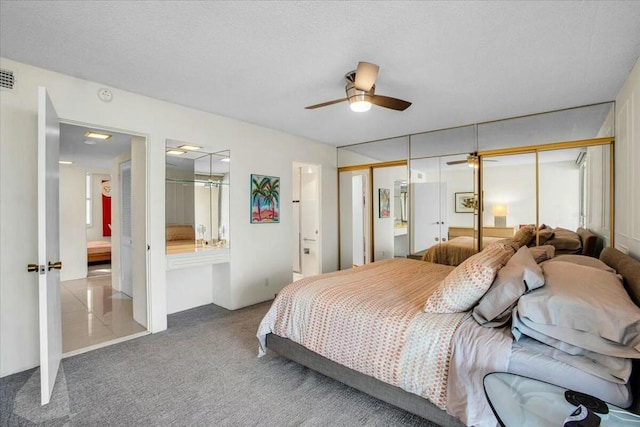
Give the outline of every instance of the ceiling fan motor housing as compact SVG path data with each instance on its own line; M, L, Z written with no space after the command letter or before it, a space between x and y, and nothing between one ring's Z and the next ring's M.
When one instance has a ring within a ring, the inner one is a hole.
M374 86L368 91L362 91L355 88L355 83L350 82L346 86L346 91L347 97L350 103L351 102L364 101L371 102L371 98L374 94L375 86Z
M356 71L352 71L345 76L347 81L346 90L347 99L351 102L364 101L371 102L371 98L374 94L375 90L375 85L373 85L369 91L364 91L356 89L355 84L355 79Z

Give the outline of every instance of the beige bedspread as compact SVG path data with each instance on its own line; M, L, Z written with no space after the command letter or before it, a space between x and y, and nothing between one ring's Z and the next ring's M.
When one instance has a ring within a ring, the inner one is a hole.
M424 313L422 309L427 298L436 288L438 284L453 268L409 259L390 259L351 269L302 279L284 288L278 295L259 327L260 355L265 354L265 334L272 333L290 339L327 358L355 370L429 399L440 408L446 409L446 399L448 368L452 349L452 337L462 321L469 317L469 313L443 314Z

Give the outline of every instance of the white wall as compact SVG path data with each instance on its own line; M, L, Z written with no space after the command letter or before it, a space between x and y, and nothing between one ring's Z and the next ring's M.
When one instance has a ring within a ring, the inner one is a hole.
M615 247L634 256L636 259L640 259L640 166L640 114L640 59L637 60L625 83L616 97L616 104L615 175Z
M86 170L69 165L60 165L59 185L60 189L59 195L60 199L60 256L63 261L63 267L60 271L60 281L80 279L87 277L87 249L86 245L87 237L85 197L86 197Z
M165 142L167 138L187 141L208 147L212 141L221 141L219 149L231 149L230 230L232 241L228 276L216 275L216 282L208 284L217 302L227 308L234 309L270 299L291 280L291 209L282 209L280 224L249 225L250 173L281 176L281 206L291 206L291 165L294 160L321 165L323 272L337 269L337 181L335 148L303 138L112 88L113 100L107 104L99 100L96 93L103 85L0 58L0 67L14 71L16 82L14 91L0 91L0 152L1 172L0 193L3 201L0 210L0 377L38 365L37 275L26 272L26 264L34 262L37 254L36 221L36 196L37 86L46 86L60 118L72 123L93 125L147 137L148 218L150 323L151 332L166 330L167 283L165 248Z
M507 226L516 227L521 224L534 224L536 219L535 172L534 163L525 165L493 166L484 169L484 181L483 186L485 193L483 220L485 226L494 226L494 218L491 211L493 204L507 205ZM573 230L577 230L579 219L579 170L572 161L565 162L541 163L539 167L539 221L554 227L559 226ZM536 161L532 154L532 162Z

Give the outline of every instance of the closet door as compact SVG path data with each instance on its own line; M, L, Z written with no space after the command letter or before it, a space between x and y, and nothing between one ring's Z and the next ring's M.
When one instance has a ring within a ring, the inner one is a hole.
M509 237L520 227L537 223L536 186L536 152L528 153L482 157L482 180L483 196L480 207L482 215L482 246L500 238Z
M411 233L410 246L412 254L417 254L441 242L441 199L445 193L440 181L440 157L411 160L410 166L411 170L410 189L410 203Z
M440 202L441 241L447 241L459 236L465 237L464 244L470 246L477 247L477 205L478 197L476 172L477 164L469 154L459 154L461 155L444 156L440 158L440 179L442 192Z

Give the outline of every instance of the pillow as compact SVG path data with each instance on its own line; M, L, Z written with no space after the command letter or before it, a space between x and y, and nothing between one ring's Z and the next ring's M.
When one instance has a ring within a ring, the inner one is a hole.
M523 246L518 251L499 272L493 284L474 309L472 314L474 318L480 325L488 327L496 327L504 325L511 318L511 312L521 295L528 291L544 286L544 276L541 268L536 262L527 246Z
M586 266L562 261L545 262L542 266L545 277L545 286L520 298L518 304L518 312L522 322L530 329L559 341L591 351L612 356L640 358L640 309L631 300L624 288L620 276L610 272Z
M484 294L491 285L498 271L513 253L510 249L506 251L501 244L496 245L492 244L464 261L458 266L439 284L437 289L427 300L424 308L424 312L435 313L450 313L463 312L471 309Z
M551 245L544 245L540 246L535 246L529 248L532 255L535 260L538 264L553 258L555 254L555 247Z
M583 255L579 255L565 254L548 261L551 262L560 261L565 262L569 262L575 264L586 266L603 270L616 274L616 270L609 266L600 260L599 259Z
M575 232L559 227L555 228L553 237L547 240L546 244L555 246L556 252L567 253L579 253L582 249L582 242L580 236Z
M531 242L535 235L535 228L532 226L526 226L520 228L511 239L511 243L514 249L514 250L518 250L520 247L528 245Z
M553 230L549 228L545 228L538 231L538 245L544 245L546 241L553 237L555 233L554 232ZM534 237L533 242L535 243L536 239Z

